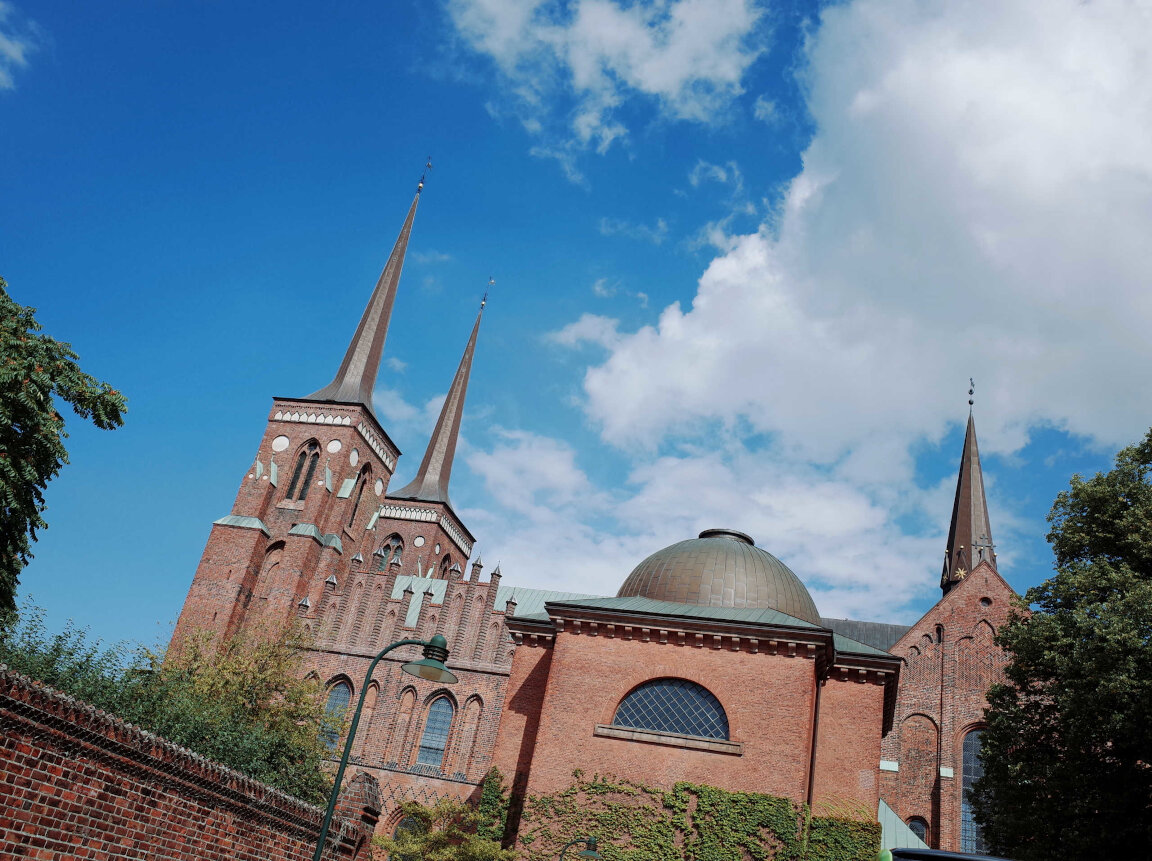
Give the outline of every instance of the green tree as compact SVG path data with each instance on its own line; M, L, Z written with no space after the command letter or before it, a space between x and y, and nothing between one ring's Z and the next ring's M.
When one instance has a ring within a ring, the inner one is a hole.
M302 678L304 642L292 631L280 637L235 638L217 646L205 638L188 641L168 660L147 649L129 650L122 646L107 647L89 641L84 631L72 627L53 635L45 630L40 610L24 610L18 621L13 614L0 629L0 664L52 686L200 754L312 803L323 803L332 784L321 767L326 751L321 734L335 728L323 707L322 687L317 679Z
M1143 441L1118 453L1114 469L1087 479L1074 475L1068 490L1059 493L1049 517L1056 573L1024 597L1031 610L1021 606L999 632L997 641L1007 652L1006 683L990 690L982 757L986 772L974 791L977 814L991 848L1025 861L1090 857L1145 858L1152 840L1152 622L1152 430Z
M71 405L74 412L103 430L121 427L126 406L124 396L107 385L82 372L70 346L41 333L32 308L21 306L9 297L4 279L0 277L0 610L12 611L19 573L32 557L31 546L38 530L46 527L44 489L69 459L63 441L67 436L62 415L56 410L56 398Z
M430 808L415 802L407 802L401 805L401 822L393 837L378 837L373 840L376 847L375 857L381 861L388 859L420 859L424 861L515 861L516 851L502 849L499 841L480 835L480 831L491 825L488 817L465 803L454 799L442 799Z

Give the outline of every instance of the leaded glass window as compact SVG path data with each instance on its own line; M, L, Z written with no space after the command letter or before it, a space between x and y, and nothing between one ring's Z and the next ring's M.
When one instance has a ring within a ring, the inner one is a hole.
M928 826L926 820L920 817L912 817L907 822L909 829L922 841L927 843L928 837Z
M417 764L439 768L442 762L455 709L446 697L441 697L433 702L429 710L418 752Z
M634 690L620 703L612 724L616 726L716 739L729 739L729 726L725 711L715 696L702 686L684 679L665 678L646 682Z
M329 691L325 706L325 713L336 723L341 722L349 706L352 692L352 688L348 683L341 681L332 687ZM340 735L339 731L333 727L324 731L322 735L322 740L328 750L334 750L337 746Z
M962 752L962 786L961 851L978 854L987 854L987 849L980 825L975 821L973 805L970 796L971 791L978 779L983 776L983 766L978 757L982 743L982 730L973 730L964 737Z

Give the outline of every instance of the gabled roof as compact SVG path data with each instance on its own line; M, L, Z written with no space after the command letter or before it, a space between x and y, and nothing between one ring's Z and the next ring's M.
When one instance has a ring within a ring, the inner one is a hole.
M909 630L910 626L857 620L827 618L822 616L821 623L838 634L867 645L873 648L887 652Z

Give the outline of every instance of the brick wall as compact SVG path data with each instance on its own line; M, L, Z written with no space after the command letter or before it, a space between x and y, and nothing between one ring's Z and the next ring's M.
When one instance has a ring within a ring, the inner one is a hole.
M322 817L322 810L224 767L0 666L0 857L7 859L164 859L168 861L291 861L311 858ZM346 785L331 832L328 858L355 861L370 858L368 840L379 816L380 798L376 780L359 773Z
M916 816L928 823L928 845L945 850L959 851L962 796L962 744L967 733L982 726L987 687L1003 678L1004 655L993 641L994 631L1006 621L1015 593L992 567L984 562L957 584L893 646L891 652L905 660L898 693L893 731L884 739L880 756L885 765L879 772L881 796L905 822Z

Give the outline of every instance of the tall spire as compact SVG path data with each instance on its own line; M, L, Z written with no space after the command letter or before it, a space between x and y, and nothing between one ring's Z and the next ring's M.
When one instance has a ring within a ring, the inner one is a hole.
M986 561L995 569L996 563L973 416L970 408L959 473L940 586L945 594L979 564Z
M324 400L351 403L359 403L372 410L372 392L376 379L414 217L424 184L423 175L391 254L381 274L335 378L325 387L307 396L311 400Z
M481 320L487 297L485 293L470 336L416 477L408 485L388 496L450 504L448 490L451 470L459 433L471 366Z

